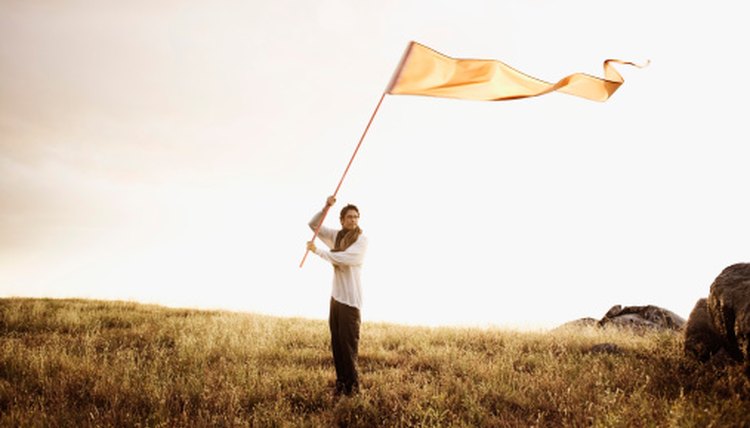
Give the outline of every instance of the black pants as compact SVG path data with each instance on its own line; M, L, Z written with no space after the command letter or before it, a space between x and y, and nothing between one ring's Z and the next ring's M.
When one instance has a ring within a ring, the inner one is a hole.
M358 346L360 333L360 313L359 309L340 303L332 298L330 302L329 324L331 336L331 345L336 373L336 391L348 394L357 391L359 387L357 367Z

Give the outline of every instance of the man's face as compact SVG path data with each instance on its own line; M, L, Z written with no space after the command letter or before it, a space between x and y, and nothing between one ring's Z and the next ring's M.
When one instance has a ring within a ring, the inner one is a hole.
M353 209L348 209L343 218L341 218L341 224L344 229L350 230L356 228L358 225L359 215L357 211Z

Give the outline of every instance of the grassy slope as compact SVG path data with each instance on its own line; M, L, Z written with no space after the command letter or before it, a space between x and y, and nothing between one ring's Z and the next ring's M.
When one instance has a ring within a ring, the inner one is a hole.
M332 398L333 370L329 355L327 326L324 322L211 311L179 310L120 302L32 299L0 299L0 426L356 426L624 426L746 426L750 407L750 386L738 367L698 366L682 357L680 335L667 333L638 336L626 332L585 330L545 333L522 333L498 330L421 328L364 323L359 356L364 391L354 398ZM591 353L591 345L604 342L617 343L622 353Z

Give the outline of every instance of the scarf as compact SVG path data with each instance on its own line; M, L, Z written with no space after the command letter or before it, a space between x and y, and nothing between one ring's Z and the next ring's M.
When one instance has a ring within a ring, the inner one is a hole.
M344 229L341 230L337 233L335 241L335 247L330 251L334 252L338 252L345 251L350 246L356 242L358 238L362 231L359 227L350 230Z

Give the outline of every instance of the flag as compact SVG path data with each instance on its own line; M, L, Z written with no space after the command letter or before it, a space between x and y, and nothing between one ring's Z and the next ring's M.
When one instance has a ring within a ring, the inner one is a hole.
M606 101L624 82L622 76L613 68L614 63L643 67L633 63L612 59L604 61L604 78L595 77L584 73L576 73L563 78L553 84L523 73L497 60L467 59L457 59L446 56L426 46L412 41L409 45L400 63L386 92L395 95L419 95L474 100L498 101L533 97L556 91L597 101Z

